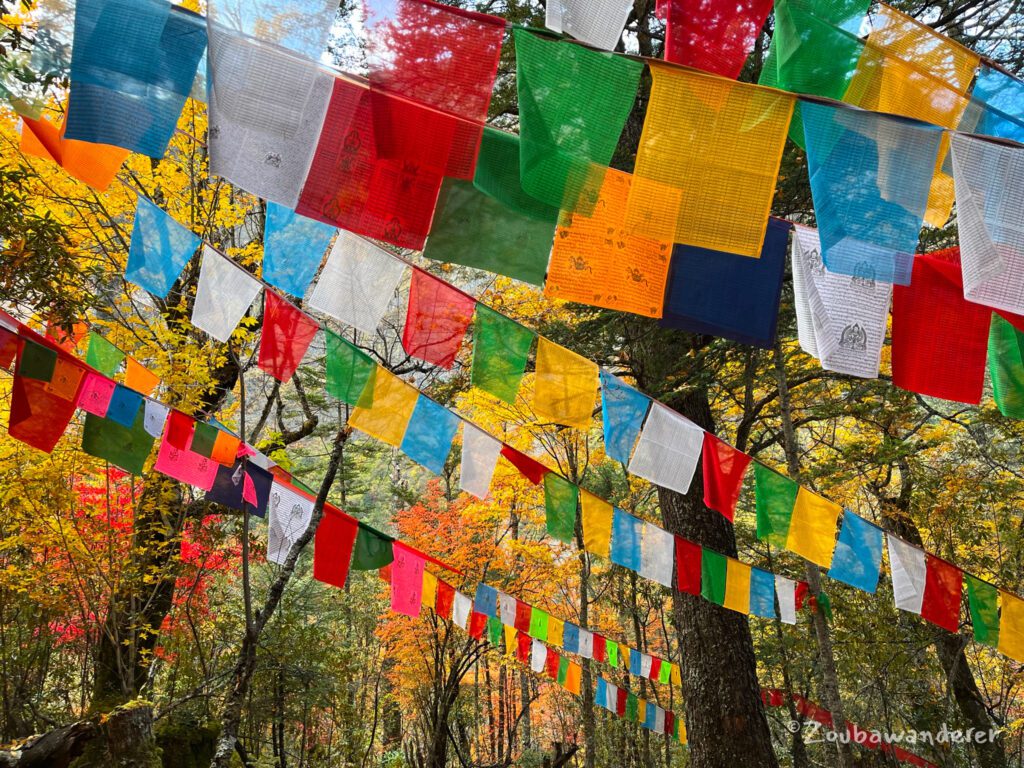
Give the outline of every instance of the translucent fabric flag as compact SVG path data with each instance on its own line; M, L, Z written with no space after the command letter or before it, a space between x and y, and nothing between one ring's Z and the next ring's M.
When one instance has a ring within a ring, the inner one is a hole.
M993 647L998 646L999 630L998 601L998 589L987 582L968 574L966 578L969 609L972 623L974 641Z
M773 574L757 568L752 568L750 574L749 610L751 614L764 618L776 618L775 603L775 587Z
M260 282L236 263L205 245L203 253L198 285L191 318L192 325L205 331L218 341L227 342L242 318L246 313L261 289Z
M663 58L667 61L718 74L731 79L737 78L760 33L772 4L769 0L745 0L739 3L727 3L722 0L701 0L695 3L682 0L664 0L662 14L665 21L665 42Z
M806 142L808 168L824 266L830 270L864 279L909 284L912 263L927 206L929 187L943 133L936 127L896 117L814 103L803 103L801 109Z
M591 421L598 383L598 366L589 360L540 336L538 342L533 407L538 417L581 429L588 429Z
M535 334L527 328L482 304L477 304L474 327L474 345L471 383L508 403L515 401Z
M589 552L604 558L610 558L612 532L613 508L611 504L585 490L581 490L580 502L582 515L582 526L584 549Z
M325 328L326 344L326 390L329 395L350 405L357 405L374 375L377 366L371 357L353 344L330 330ZM372 396L367 403L372 405Z
M100 191L105 191L113 180L124 161L130 153L125 149L114 146L65 139L64 127L58 128L43 117L36 121L22 115L20 150L23 154L49 160L57 164L73 177Z
M1020 331L996 313L992 313L991 325L988 346L988 368L995 402L1001 414L1010 418L1024 419L1024 332Z
M641 564L641 541L642 521L615 507L613 517L613 523L611 547L611 558L612 562L634 571L639 571Z
M456 414L423 395L419 394L399 449L409 457L435 474L442 473L459 425L461 421Z
M926 579L926 555L922 550L889 533L887 541L895 604L898 609L921 615Z
M792 245L792 263L795 305L800 345L805 352L819 359L824 369L866 378L877 378L893 289L892 284L833 272L826 269L821 256L821 248L817 230L796 225Z
M637 438L640 433L651 402L650 398L624 383L621 379L602 370L600 376L605 450L608 456L623 464L628 464Z
M82 449L85 453L104 460L134 475L142 475L145 463L153 448L154 438L145 431L143 424L144 418L141 410L130 427L126 427L114 421L87 413L83 430Z
M786 548L800 555L806 559L824 568L828 568L831 563L835 546L837 521L842 510L839 505L800 486L790 520L786 544Z
M345 587L350 567L352 552L358 532L358 524L353 518L326 508L315 533L314 548L313 576L316 580L341 588Z
M265 303L258 363L260 369L282 382L290 380L296 371L319 328L319 324L296 307L269 289L265 294Z
M962 595L963 573L959 568L929 553L926 559L926 575L921 614L923 618L953 633L958 632Z
M420 554L398 541L393 544L394 560L391 566L391 611L414 618L420 615L425 561Z
M881 566L883 543L883 537L881 529L847 509L843 514L841 527L832 562L828 572L829 577L845 583L872 594L876 591Z
M111 380L89 371L86 376L79 399L79 407L88 413L100 417L105 417L112 396L117 385Z
M488 496L490 484L502 445L500 441L466 421L463 431L460 478L460 488L482 500Z
M1005 146L957 134L952 137L952 153L964 290L964 297L973 302L1019 314L1024 313L1024 202L1021 191L1024 187L1024 150L1018 147Z
M632 4L623 0L599 0L595 2L585 2L581 0L554 0L546 5L545 26L559 33L566 34L599 48L611 51L615 49L622 35Z
M262 276L265 281L297 297L303 297L318 268L336 230L331 226L299 215L284 206L271 202L267 206L264 226Z
M596 196L596 203L563 213L556 235L544 288L545 296L633 313L649 317L661 317L672 248L672 241L658 241L637 236L625 228L626 209L632 177L623 172L608 168L601 183L588 184L582 194L587 200Z
M645 236L751 257L760 255L787 131L795 100L789 94L651 62L651 96L637 153L625 227Z
M387 309L405 270L404 263L371 243L350 233L341 232L336 239L326 263L308 301L309 306L366 333L374 334Z
M160 298L165 298L188 260L192 257L202 241L198 236L171 218L168 214L141 195L138 199L125 275L126 279Z
M641 576L668 587L673 586L673 573L675 546L673 535L657 526L650 523L644 523L642 535L642 554L640 572Z
M1012 77L1002 72L983 65L978 72L971 94L971 100L959 127L961 131L986 135L1013 140L1021 143L1024 138L1024 84Z
M775 339L790 225L778 219L769 219L758 259L691 246L676 245L673 251L662 322L662 326L726 338L750 345L770 349Z
M800 486L789 478L775 472L758 462L754 462L757 533L758 539L766 540L775 547L786 547L790 525Z
M675 540L675 554L677 581L677 587L680 592L691 594L700 594L701 588L702 558L701 554L702 550L700 545L676 535Z
M412 273L406 319L402 337L403 348L409 355L447 369L453 365L473 316L476 300L462 291L415 267Z
M393 541L364 526L360 526L353 552L351 570L377 570L390 564L394 560Z
M775 575L775 588L779 606L779 617L782 622L790 624L796 624L796 585L794 581L780 575Z
M348 423L361 431L394 447L399 447L401 443L419 396L417 389L383 368L378 367L374 372L372 389L365 393L358 406L352 410ZM363 404L368 400L369 404Z
M726 558L726 578L724 599L722 603L723 607L745 614L750 614L750 600L751 566L738 561L732 558Z
M71 67L71 84L65 135L69 139L117 146L157 159L164 156L196 74L199 61L206 47L206 33L201 16L161 0L139 0L130 4L118 0L81 0L75 4L75 28Z
M999 652L1018 661L1024 661L1024 600L1008 592L1000 590L1001 606L998 643L997 645Z
M579 493L579 488L574 484L554 472L548 472L544 477L546 524L548 534L564 543L571 543L574 539Z
M208 491L212 489L219 467L218 463L191 450L191 436L184 447L174 447L167 432L162 439L154 469L158 472L184 483Z
M702 474L704 486L704 504L709 508L718 511L730 521L734 520L735 508L739 498L745 474L752 458L748 455L720 440L710 433L704 432L702 448Z
M455 625L465 630L468 629L469 618L473 607L473 601L466 595L460 592L456 592L454 596L452 611L452 618Z
M523 28L513 31L516 56L516 72L520 125L520 162L522 187L528 194L549 205L569 210L586 201L579 196L586 186L602 178L606 167L610 164L626 120L633 107L643 65L630 59L538 37Z
M546 204L529 195L522 187L520 168L520 139L518 135L487 127L484 131L475 174L473 180L474 187L503 206L529 219L553 225L559 220L560 207ZM543 263L540 278L535 281L538 285L543 279Z
M207 14L212 21L238 32L284 47L310 59L317 60L325 50L330 30L338 9L334 0L299 0L284 7L274 0L210 0L207 4Z
M101 373L107 376L113 376L126 356L124 352L96 332L90 332L86 356L86 363Z
M718 605L723 605L726 599L727 585L728 557L703 547L701 561L702 566L701 587L701 596L705 599Z
M267 560L280 565L284 564L294 543L306 530L310 524L314 506L314 500L279 482L275 482L272 488L269 506L268 529Z
M334 76L315 63L269 44L238 34L216 24L211 19L208 93L210 170L248 192L291 209L296 207L317 146L332 91Z
M701 457L704 431L692 422L659 403L654 402L649 412L634 453L628 465L629 473L646 479L655 484L684 494L688 491L697 464Z
M126 362L125 379L125 385L129 388L134 390L145 396L150 396L159 384L160 380L158 376L150 371L132 357L128 357Z
M531 457L518 451L510 446L503 445L501 451L501 455L507 459L522 475L535 485L539 484L543 478L550 470L545 466Z

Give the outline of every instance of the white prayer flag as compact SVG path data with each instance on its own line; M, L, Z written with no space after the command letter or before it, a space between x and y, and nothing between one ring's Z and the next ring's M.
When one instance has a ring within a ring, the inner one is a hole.
M191 320L192 324L219 341L226 342L260 291L261 285L259 281L239 266L205 244L203 252L198 287Z
M606 50L613 50L618 44L633 3L626 0L548 0L546 7L545 26L559 33L566 33L577 39Z
M389 305L405 269L404 263L371 243L349 232L341 231L335 241L323 270L309 300L310 306L362 331L371 334L375 332Z
M499 611L502 624L506 626L515 626L516 611L517 603L515 598L507 594L499 592Z
M581 628L580 627L579 632L578 653L582 658L593 659L593 635L591 631Z
M656 714L655 727L654 729L655 733L661 734L665 734L665 717L666 713L664 709L660 707L656 707Z
M635 450L628 466L630 473L648 480L657 485L684 493L688 491L697 463L701 457L704 435L703 430L692 422L655 401L650 409Z
M605 692L606 694L604 702L597 702L606 709L613 712L617 711L618 686L605 679Z
M455 625L463 629L467 629L470 616L472 612L473 601L470 597L458 591L454 594L452 618Z
M796 583L792 580L780 575L775 575L775 588L779 604L780 620L785 623L790 624L796 624Z
M650 523L644 523L642 535L642 555L640 571L641 576L657 582L665 586L671 587L673 574L675 544L673 535L657 526Z
M272 562L283 565L294 542L305 532L311 520L314 505L314 501L274 481L269 502L267 559Z
M886 534L895 604L898 609L921 615L927 570L926 555L924 551L890 534Z
M146 432L154 438L158 438L162 433L169 411L168 407L160 403L146 399L144 409L144 418L143 425Z
M503 443L468 422L464 424L461 460L460 488L482 500L486 498L489 492L489 487Z
M641 667L640 676L646 678L650 679L653 666L653 657L645 653L641 653Z
M547 647L540 640L533 639L531 647L531 670L536 673L543 673L545 670L547 654Z

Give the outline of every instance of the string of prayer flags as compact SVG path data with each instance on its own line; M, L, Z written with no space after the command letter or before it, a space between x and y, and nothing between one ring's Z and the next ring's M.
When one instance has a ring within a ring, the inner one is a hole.
M792 580L780 575L775 575L775 589L779 606L779 617L782 622L793 625L796 624L796 596L797 584Z
M877 378L893 289L890 283L832 272L825 267L821 255L821 246L817 230L795 226L791 257L799 343L804 351L819 359L824 369L865 378Z
M610 51L615 49L620 39L629 14L633 5L623 0L599 0L599 2L583 2L583 0L552 0L545 8L545 27L561 34L566 34L599 48Z
M173 444L176 440L171 429L179 412L172 413L171 425L163 435L154 469L158 472L186 484L208 491L212 490L220 464L215 461L191 450L193 434L186 435L187 440L183 446Z
M554 538L565 543L570 543L574 540L579 494L579 488L555 472L547 472L543 478L545 494L546 526L548 534Z
M1020 190L1024 188L1024 150L958 134L952 137L952 156L957 208L957 215L965 297L970 301L1017 314L1024 314L1024 229L1021 225L1024 216L1021 212Z
M349 425L393 447L400 447L419 396L418 390L379 365L375 370L369 395L361 398L357 407L352 410L348 420Z
M1020 331L997 313L992 313L991 325L988 343L988 368L995 402L1001 414L1013 419L1024 419L1024 332Z
M927 206L928 191L943 133L935 126L871 112L845 109L818 103L802 103L801 110L806 143L808 169L824 265L828 270L869 280L909 284L912 263Z
M897 608L917 615L921 614L927 575L926 552L891 534L886 537L895 604Z
M205 331L216 340L226 343L262 288L260 282L243 268L213 249L208 245L204 245L198 285L191 318L192 325Z
M392 540L383 536L366 526L360 524L352 556L350 570L378 570L392 563L394 556Z
M508 403L515 401L526 366L535 335L531 330L482 304L477 304L474 325L474 343L471 380L473 385Z
M600 184L588 183L582 193L585 199L597 198L590 206L580 205L564 213L556 231L544 288L545 295L549 297L633 313L649 317L661 317L672 243L637 236L625 227L626 208L632 181L631 175L614 169L607 169Z
M350 405L358 404L368 384L375 374L376 364L371 357L347 340L326 328L326 379L325 388L329 395ZM371 396L367 404L373 404Z
M473 317L476 300L462 291L418 268L413 268L406 317L402 338L403 349L410 355L446 369L451 368L460 349L466 332Z
M641 564L641 543L643 522L637 518L615 507L613 513L611 548L610 558L612 562L635 572L639 572Z
M831 563L836 540L835 533L841 507L833 502L800 486L788 526L786 545L787 549L824 568L828 568Z
M698 2L686 2L682 0L658 0L662 9L659 14L665 20L665 41L663 58L667 61L718 74L731 79L737 79L759 35L772 4L769 0L745 0L741 3L731 4L718 0L702 0Z
M83 429L82 448L85 453L104 460L133 475L142 475L145 463L152 450L155 440L144 428L144 414L140 411L130 426L125 426L115 420L104 418L87 413Z
M882 530L870 522L846 509L843 514L842 523L828 576L869 593L875 594L880 574L883 544Z
M926 555L926 575L921 614L923 618L953 633L958 632L962 593L963 573L955 566L931 554Z
M235 31L273 43L315 60L323 53L337 10L334 0L298 0L290 3L286 18L282 19L281 8L275 2L264 0L207 0L207 14L211 21Z
M337 230L327 224L299 215L292 210L273 202L267 202L263 241L262 279L268 283L294 296L303 297L316 272Z
M283 566L294 544L310 525L315 501L303 493L281 482L275 481L272 488L269 506L268 529L267 560Z
M231 31L213 22L209 26L210 51L208 61L208 144L211 172L264 199L291 209L296 208L318 144L335 78L313 60L300 57L285 49Z
M621 379L602 370L600 374L602 405L602 415L605 449L608 456L624 465L628 463L651 403L650 398L624 383Z
M598 382L598 366L590 360L548 340L544 337L538 337L533 407L537 415L559 424L585 429L590 425Z
M93 331L89 333L86 357L86 364L107 376L112 376L126 357L125 353L101 335Z
M314 550L313 579L341 588L345 587L352 557L352 553L359 528L356 520L340 512L326 508L314 536Z
M115 382L95 373L87 372L79 399L79 407L87 413L100 417L105 417L110 401L117 386Z
M267 290L265 294L265 302L258 363L259 368L284 383L291 379L319 329L318 323L289 302L272 291Z
M548 468L533 458L515 449L508 445L503 444L500 453L505 458L525 477L533 484L537 485L541 483L545 475L551 471Z
M22 115L22 128L19 148L22 153L54 162L62 168L71 176L99 191L106 191L130 152L117 146L70 140L65 137L65 122L59 129L44 117L37 120Z
M336 238L325 265L309 299L309 306L366 333L374 334L390 303L404 273L405 265L390 254L362 238L343 231Z
M702 474L704 486L704 504L709 508L718 511L731 522L733 520L745 475L752 458L708 432L705 431L702 446Z
M581 191L597 177L602 177L613 156L625 122L634 104L643 64L626 58L541 38L522 28L513 31L516 56L516 72L520 125L520 160L522 187L528 194L549 205L569 210L580 204L592 206L596 201L581 200Z
M655 484L684 494L688 491L697 464L701 457L704 431L692 422L658 402L653 402L634 452L628 466L630 474L646 479Z
M999 652L1018 661L1024 661L1024 600L1010 593L1000 590L1000 598L1001 607L998 640L997 645Z
M502 446L501 442L482 430L467 422L463 429L460 478L460 488L482 500L488 496L490 484Z
M75 360L65 357L38 334L22 328L22 339L19 345L9 411L8 431L9 436L49 454L64 433L74 414L85 370ZM72 385L51 387L51 383L57 376L58 364L63 369L62 373ZM81 373L75 376L76 369Z
M673 574L675 547L674 538L672 534L653 524L645 523L643 527L640 575L667 587L671 587L673 583Z
M965 573L967 587L968 605L972 623L974 641L994 648L998 645L999 632L998 589L987 582Z
M756 517L756 534L758 539L767 541L775 547L782 548L786 546L794 507L797 501L800 486L789 478L773 471L759 462L754 462Z
M159 377L129 355L126 359L125 377L124 380L125 386L147 397L151 395L160 382Z
M419 393L399 449L409 457L435 474L441 475L461 420L454 412Z
M652 88L636 159L625 226L647 237L752 257L760 254L795 98L789 94L651 62Z
M790 224L778 219L769 219L759 257L755 259L730 253L712 251L694 246L676 245L673 252L661 325L694 333L714 335L757 347L770 348L775 340Z
M273 484L273 474L250 461L236 460L232 466L219 466L212 489L205 495L205 500L223 505L242 512L248 502L250 512L259 517L263 517L268 507ZM250 491L246 495L246 487L250 487Z
M202 16L160 0L139 0L130 4L112 0L82 0L75 3L75 27L70 76L71 83L65 134L68 139L117 146L157 159L164 156L196 74L197 68L207 44Z
M187 262L193 255L202 242L201 238L173 219L164 211L144 197L139 195L134 221L125 278L159 298L165 298Z
M611 504L601 498L581 489L580 500L582 523L583 547L586 551L609 560L611 551L613 508Z

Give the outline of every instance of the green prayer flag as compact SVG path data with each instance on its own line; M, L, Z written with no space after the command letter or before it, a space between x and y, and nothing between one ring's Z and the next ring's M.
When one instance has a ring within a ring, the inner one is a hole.
M988 345L988 364L995 402L1001 414L1009 418L1024 419L1024 334L996 313L993 312Z
M554 472L549 472L544 475L546 521L547 531L549 535L565 543L571 543L574 538L577 513L579 490L577 486Z
M555 224L558 220L560 211L557 206L548 205L527 194L522 188L520 181L520 136L485 126L479 152L473 184L479 190L508 208L530 218Z
M557 681L558 684L564 686L566 681L570 661L567 656L562 656L560 657Z
M394 560L392 541L361 525L360 524L353 550L350 568L354 570L376 570L389 564Z
M152 450L155 438L145 430L145 409L141 407L130 430L115 421L87 413L84 423L82 445L83 451L93 456L104 460L134 475L142 475L145 463Z
M671 679L671 673L672 665L669 661L662 660L659 675L659 682L663 684L669 684Z
M817 597L817 602L819 607L822 611L829 622L833 622L833 616L830 599L825 591L820 591Z
M90 331L86 357L87 364L107 376L112 376L126 356L120 349L95 332Z
M639 703L637 695L633 693L628 693L627 698L625 712L625 719L634 722L638 721Z
M220 431L212 424L196 421L191 447L191 451L208 458L211 456L218 435Z
M17 373L22 377L49 382L53 377L58 357L57 351L45 346L25 338Z
M969 608L972 622L975 641L993 647L998 645L999 636L998 591L996 587L966 573Z
M489 641L496 649L500 648L503 631L503 626L499 617L488 617L487 628Z
M613 641L606 641L606 647L607 663L614 668L618 668L618 644Z
M367 406L372 406L372 388L367 389L367 384L371 381L376 365L370 356L345 339L329 330L326 330L326 390L329 395L350 405L360 404L360 396L369 390L370 396Z
M725 601L727 573L727 558L723 555L702 547L701 567L702 571L701 584L701 594L703 598L722 606Z
M429 236L422 253L429 259L462 265L510 277L538 286L543 283L554 238L555 223L531 218L512 209L482 192L470 182L456 179L444 179Z
M477 304L474 327L472 374L472 384L508 403L514 403L527 362L534 337L533 332L483 305Z
M755 461L754 466L755 473L756 527L756 534L759 539L766 540L774 546L781 548L785 547L792 515L799 489L799 485L787 477L777 473Z
M548 635L549 617L547 613L535 607L531 607L531 617L529 631L529 635L533 638L543 641L547 640Z

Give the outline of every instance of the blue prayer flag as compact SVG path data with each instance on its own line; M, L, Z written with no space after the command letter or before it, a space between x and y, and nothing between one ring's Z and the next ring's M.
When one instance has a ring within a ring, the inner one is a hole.
M645 709L645 717L641 727L652 731L656 728L657 710L657 706L651 701L647 699Z
M196 74L199 61L206 47L206 26L202 16L172 5L166 0L78 0L75 6L75 28L71 67L71 82L65 138L118 146L157 159L164 156Z
M695 333L712 335L759 347L770 348L775 339L779 304L787 251L789 223L769 218L760 258L755 258L679 244L674 246L667 285L666 297L661 325Z
M641 676L642 670L642 655L637 649L629 649L629 669L631 673L636 676Z
M619 378L602 370L600 376L602 399L602 414L606 455L624 464L628 464L631 453L651 402L650 398L626 384Z
M436 474L441 474L452 445L460 420L453 412L422 395L419 395L399 449L407 456Z
M563 626L563 642L562 647L566 652L575 653L579 653L579 626L566 621Z
M474 602L474 610L479 613L492 617L497 615L497 604L498 602L497 591L493 588L485 584L478 584Z
M179 224L160 208L143 197L139 197L137 205L125 278L160 298L165 298L187 262L193 256L202 239L185 227Z
M1004 138L1024 143L1024 84L1017 80L997 70L982 66L978 73L971 95L971 100L966 109L959 129L969 132Z
M757 568L751 568L749 608L751 614L764 618L776 618L775 603L775 583L773 574Z
M612 562L634 571L639 572L641 565L641 551L642 521L635 517L615 507L613 515L613 527L611 545L611 558Z
M264 232L264 249L262 275L265 281L297 297L303 297L319 266L332 238L337 230L327 224L301 216L278 203L268 202Z
M876 590L880 572L883 544L883 533L878 527L851 512L846 509L842 517L841 527L828 576L873 594Z
M595 702L600 706L607 709L607 685L605 679L598 675L596 686Z
M134 424L138 411L142 404L143 400L142 396L135 391L121 385L117 385L109 403L106 418L115 422L126 428L130 429Z

